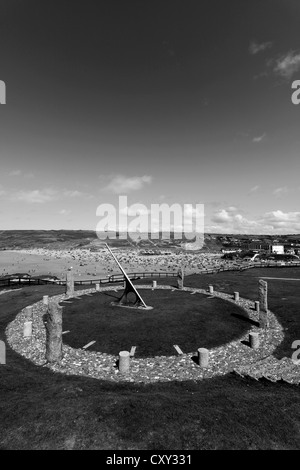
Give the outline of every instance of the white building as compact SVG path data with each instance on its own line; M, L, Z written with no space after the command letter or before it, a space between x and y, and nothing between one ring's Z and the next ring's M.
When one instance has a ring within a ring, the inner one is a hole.
M284 245L271 245L270 248L271 253L282 254L284 254Z

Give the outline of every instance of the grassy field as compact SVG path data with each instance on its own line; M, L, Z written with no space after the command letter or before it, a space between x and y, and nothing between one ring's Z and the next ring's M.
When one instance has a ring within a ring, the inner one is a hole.
M121 292L106 292L78 300L74 300L72 304L64 304L63 329L71 331L63 340L72 347L79 348L93 340L97 342L88 349L116 355L122 350L129 350L133 344L137 346L135 357L168 356L176 354L173 344L179 345L184 352L196 352L199 346L209 348L219 346L241 336L245 332L249 329L249 324L245 320L244 311L237 306L218 298L212 298L199 294L191 296L189 292L184 292L165 290L141 290L140 292L147 305L153 306L153 310L144 310L126 309L110 305L112 301L119 300Z
M44 368L38 368L7 347L7 365L0 365L0 412L1 418L0 449L67 449L144 450L241 449L300 449L300 400L299 387L286 384L244 379L231 374L226 376L198 382L157 383L148 385L119 384L73 376L66 377ZM285 339L275 352L276 357L292 356L291 344L296 339L300 339L299 307L300 303L300 281L268 280L270 307L285 329ZM238 290L242 296L257 300L257 277L266 276L300 278L298 269L283 269L251 270L240 273L221 273L217 275L195 276L185 279L186 285L202 287L213 284L216 290L231 293ZM0 296L0 339L5 340L4 331L6 326L24 306L32 304L46 294L52 295L63 292L62 288L51 286L34 286Z

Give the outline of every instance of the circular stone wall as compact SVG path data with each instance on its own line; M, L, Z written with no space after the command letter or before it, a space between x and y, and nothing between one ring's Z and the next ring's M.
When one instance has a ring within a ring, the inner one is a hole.
M170 356L161 355L147 358L131 356L129 373L124 374L120 373L117 366L118 354L110 354L103 352L91 351L80 348L73 348L65 343L64 334L63 357L60 363L48 364L45 360L45 344L46 338L45 327L43 319L47 311L47 307L42 300L33 305L32 314L33 329L31 338L23 338L23 322L28 321L27 310L23 309L9 325L6 329L7 343L17 352L37 365L47 367L56 372L71 375L80 375L100 379L116 381L143 382L186 380L200 380L226 374L238 367L255 363L273 352L284 337L281 326L272 312L268 312L269 328L262 330L252 323L246 333L228 343L209 348L209 363L206 368L202 368L197 365L196 357L197 349L204 346L200 342L195 350L179 354L174 350L174 355ZM190 295L194 292L193 296L204 294L210 297L228 301L244 309L245 315L255 323L258 319L257 314L254 310L252 301L243 298L235 302L231 295L215 292L211 295L202 289L184 288L176 292L180 295ZM52 297L57 301L80 302L78 298L87 299L92 295L97 295L95 289L88 289L83 291L76 291L73 298L68 298L63 294ZM251 349L247 343L250 331L258 332L261 346L258 350ZM151 290L154 299L158 289L169 291L174 289L168 286L159 286L153 291L150 286L139 286L142 297L145 289ZM106 287L100 291L115 293L124 288ZM120 308L125 316L130 309ZM149 316L155 310L146 311Z

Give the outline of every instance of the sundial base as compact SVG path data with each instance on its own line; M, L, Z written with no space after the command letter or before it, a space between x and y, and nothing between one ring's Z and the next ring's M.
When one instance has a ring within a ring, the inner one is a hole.
M115 306L119 306L129 308L137 309L150 310L154 308L150 306L147 306L139 293L132 283L125 271L120 264L114 255L106 243L106 246L110 253L113 257L117 263L120 269L124 276L125 285L123 293L120 299L116 302L112 302L111 305ZM135 298L135 302L128 301L128 294L132 294Z
M111 304L109 305L120 307L133 309L146 310L151 310L154 308L151 306L146 306L146 307L142 305L131 305L118 302L111 302Z

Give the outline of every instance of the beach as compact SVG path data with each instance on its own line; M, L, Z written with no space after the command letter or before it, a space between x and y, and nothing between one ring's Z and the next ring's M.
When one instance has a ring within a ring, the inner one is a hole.
M112 274L119 274L120 270L112 256L104 249L96 252L85 249L63 250L35 249L28 250L6 250L0 252L0 275L20 273L26 273L32 276L55 276L60 279L64 279L68 269L72 268L75 280L102 278ZM137 251L131 250L118 249L113 252L127 273L142 272L175 272L182 266L186 274L196 273L201 271L204 268L210 268L225 264L220 255L185 253L165 255L154 255L150 256L140 255Z
M45 254L33 249L34 250L10 251L0 251L0 276L9 274L22 273L26 273L32 276L55 276L60 279L65 279L66 273L68 269L73 268L74 276L75 279L86 279L106 277L108 270L100 263L93 259L86 261L81 261L81 259L74 259L73 256L66 252L64 255L55 251L45 250Z

